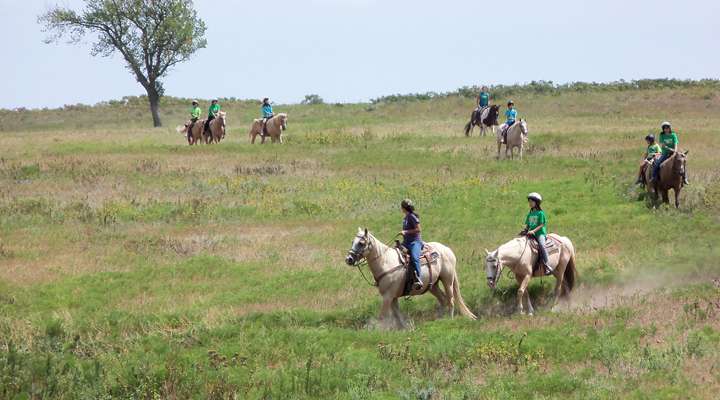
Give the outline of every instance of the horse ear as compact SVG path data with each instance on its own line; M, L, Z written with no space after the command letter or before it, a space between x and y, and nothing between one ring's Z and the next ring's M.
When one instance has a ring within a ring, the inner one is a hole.
M488 256L489 255L491 254L486 248L485 251Z
M368 230L366 227L364 230L364 235L367 239L368 235Z
M687 150L684 152L684 156L685 154L687 156L689 152L689 150Z

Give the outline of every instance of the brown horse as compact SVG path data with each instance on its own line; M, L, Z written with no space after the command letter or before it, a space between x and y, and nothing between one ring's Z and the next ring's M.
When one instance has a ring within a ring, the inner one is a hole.
M675 201L675 207L679 209L679 198L683 185L683 177L686 171L686 164L688 151L683 152L677 151L673 155L663 162L660 168L659 179L652 181L652 174L653 168L649 167L646 170L646 182L650 182L647 188L651 199L653 200L653 206L657 207L658 193L661 197L663 203L669 204L669 190L673 188Z
M200 119L193 124L189 121L182 127L178 127L177 131L182 134L186 136L189 145L193 145L201 141L203 136L203 131L206 119Z
M226 112L220 111L215 119L210 122L209 127L210 134L206 136L206 143L218 143L224 138L226 130Z
M282 131L287 130L287 114L283 113L279 113L266 122L266 130L267 134L263 136L263 128L262 119L255 119L249 132L251 143L254 144L257 135L261 135L261 144L265 143L266 136L270 136L272 143L278 142L282 144L283 142L282 135Z

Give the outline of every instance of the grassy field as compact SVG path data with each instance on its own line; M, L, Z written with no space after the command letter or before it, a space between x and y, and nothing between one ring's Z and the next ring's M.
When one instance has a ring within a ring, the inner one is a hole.
M163 109L166 128L151 129L144 103L0 114L0 399L80 398L168 399L172 398L263 399L515 399L716 398L720 385L720 170L718 166L720 94L708 87L682 89L513 96L521 116L529 120L530 142L525 161L495 160L495 140L461 135L473 101L457 97L414 102L275 107L290 114L286 145L248 145L247 129L259 106L244 102L227 103L229 137L219 145L189 147L173 128L184 121L187 106L169 102ZM400 302L413 323L413 330L388 332L371 328L379 310L379 296L343 260L358 226L365 226L385 241L400 229L399 200L413 197L422 216L425 239L446 243L456 252L463 296L480 320L437 318L431 295ZM576 245L580 284L571 303L558 313L548 311L553 279L534 280L529 291L541 309L535 317L512 316L515 284L504 276L496 293L485 286L483 255L517 233L527 210L526 193L542 192L552 231L571 237ZM649 209L632 186L645 135L669 118L689 153L690 185L683 194L681 209Z

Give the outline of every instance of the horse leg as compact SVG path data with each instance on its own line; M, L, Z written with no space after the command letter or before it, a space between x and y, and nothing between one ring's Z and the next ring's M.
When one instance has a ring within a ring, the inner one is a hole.
M666 189L661 191L662 198L662 202L666 204L669 204L669 190Z
M392 311L391 307L392 307L393 298L388 295L383 297L383 301L378 320L379 318L380 325L387 328L387 317L390 316L392 317Z
M561 293L563 284L565 268L560 268L558 266L555 271L556 285L554 291L554 297L552 305L551 310L555 310L560 298Z
M524 316L525 312L523 306L523 298L529 284L531 276L527 275L521 276L516 274L516 280L518 281L519 285L517 296L518 309L520 314Z
M522 160L523 158L523 148L522 144L519 148L519 159Z
M407 325L401 312L399 307L398 300L397 298L396 298L392 300L391 307L392 312L395 322L397 328L402 329L406 329Z
M498 141L497 148L497 155L496 159L500 159L501 148L502 146L501 142Z
M280 133L278 137L280 145L281 144L283 144L282 133Z
M679 202L680 188L676 188L674 189L674 193L675 205L676 209L679 209Z
M451 319L454 318L455 299L453 295L454 291L454 286L453 279L442 280L443 283L446 301L449 308L450 316Z
M528 315L533 316L534 314L534 308L533 308L529 294L529 291L525 291L525 299L527 303L528 309Z
M438 307L438 317L442 317L446 312L447 308L445 297L445 293L441 290L437 284L432 286L430 290L431 294L437 299L439 304Z

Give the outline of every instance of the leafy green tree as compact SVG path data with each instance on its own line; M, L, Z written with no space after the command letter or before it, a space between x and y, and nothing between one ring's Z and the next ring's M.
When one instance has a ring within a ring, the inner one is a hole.
M315 94L308 94L310 95L306 95L304 99L301 103L302 104L316 105L317 104L324 104L324 101L319 95Z
M48 33L46 43L57 42L63 38L67 38L69 43L78 43L88 32L97 35L91 51L92 56L109 56L117 52L124 58L127 67L146 91L155 128L161 126L159 110L159 102L164 93L162 80L172 67L187 60L199 49L206 47L207 42L205 38L206 24L198 17L192 0L85 0L85 6L80 12L61 6L55 6L38 18L38 22L44 26L44 31Z

